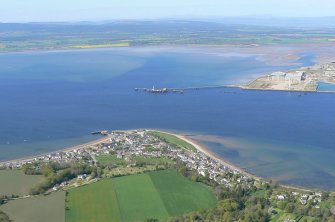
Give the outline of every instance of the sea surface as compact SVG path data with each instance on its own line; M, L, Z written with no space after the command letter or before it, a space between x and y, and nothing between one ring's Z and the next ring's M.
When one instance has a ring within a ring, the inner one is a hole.
M318 87L318 91L324 91L331 92L335 92L335 85L330 83L323 82L319 82Z
M302 93L251 91L232 88L222 88L198 90L188 90L181 94L154 95L135 91L134 88L149 87L191 87L227 85L246 82L257 76L276 70L286 70L301 66L313 65L315 53L310 52L305 54L297 61L293 61L291 66L269 66L258 55L244 54L231 54L223 50L180 48L131 48L127 49L89 50L0 54L0 161L43 153L96 139L89 132L105 129L112 130L121 129L154 128L177 132L187 133L222 157L254 174L289 184L335 190L335 152L334 141L335 135L334 94Z

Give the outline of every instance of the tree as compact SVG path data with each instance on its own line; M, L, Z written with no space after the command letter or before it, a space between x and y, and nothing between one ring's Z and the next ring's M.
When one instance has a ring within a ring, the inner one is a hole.
M11 221L8 216L9 215L7 215L2 211L0 209L0 222L11 222Z
M295 209L295 207L294 203L289 202L286 206L285 209L285 211L289 213L293 213Z

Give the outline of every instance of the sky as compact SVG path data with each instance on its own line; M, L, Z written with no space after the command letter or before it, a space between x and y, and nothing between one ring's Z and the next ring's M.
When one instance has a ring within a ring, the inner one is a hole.
M0 22L46 22L55 21L89 21L137 19L188 18L213 18L224 17L257 16L290 17L312 17L335 16L335 0L0 0Z

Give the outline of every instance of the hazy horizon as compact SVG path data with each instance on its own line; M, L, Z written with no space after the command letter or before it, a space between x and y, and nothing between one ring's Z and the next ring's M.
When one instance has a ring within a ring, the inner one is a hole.
M280 1L266 0L257 0L245 2L244 0L226 1L228 0L209 0L205 2L198 0L185 0L181 1L173 0L168 1L140 0L136 1L125 0L121 2L114 0L97 0L93 2L88 0L70 1L60 0L56 2L47 2L40 0L23 1L19 0L3 0L0 10L0 22L13 23L42 22L70 22L91 21L95 22L109 20L148 20L171 19L199 19L238 18L252 17L253 18L317 18L334 16L335 6L335 2L328 0L295 0L291 1L287 0Z

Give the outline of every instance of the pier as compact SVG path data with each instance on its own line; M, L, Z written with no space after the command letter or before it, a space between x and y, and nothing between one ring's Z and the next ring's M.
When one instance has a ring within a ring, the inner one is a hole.
M133 90L137 91L141 91L150 93L154 94L158 94L173 93L184 93L184 91L191 90L196 90L211 89L222 88L226 88L237 87L235 86L202 86L200 87L194 87L176 88L154 88L156 87L150 88L136 88Z
M101 131L96 131L90 133L93 135L108 135L109 134L108 130L103 130Z

